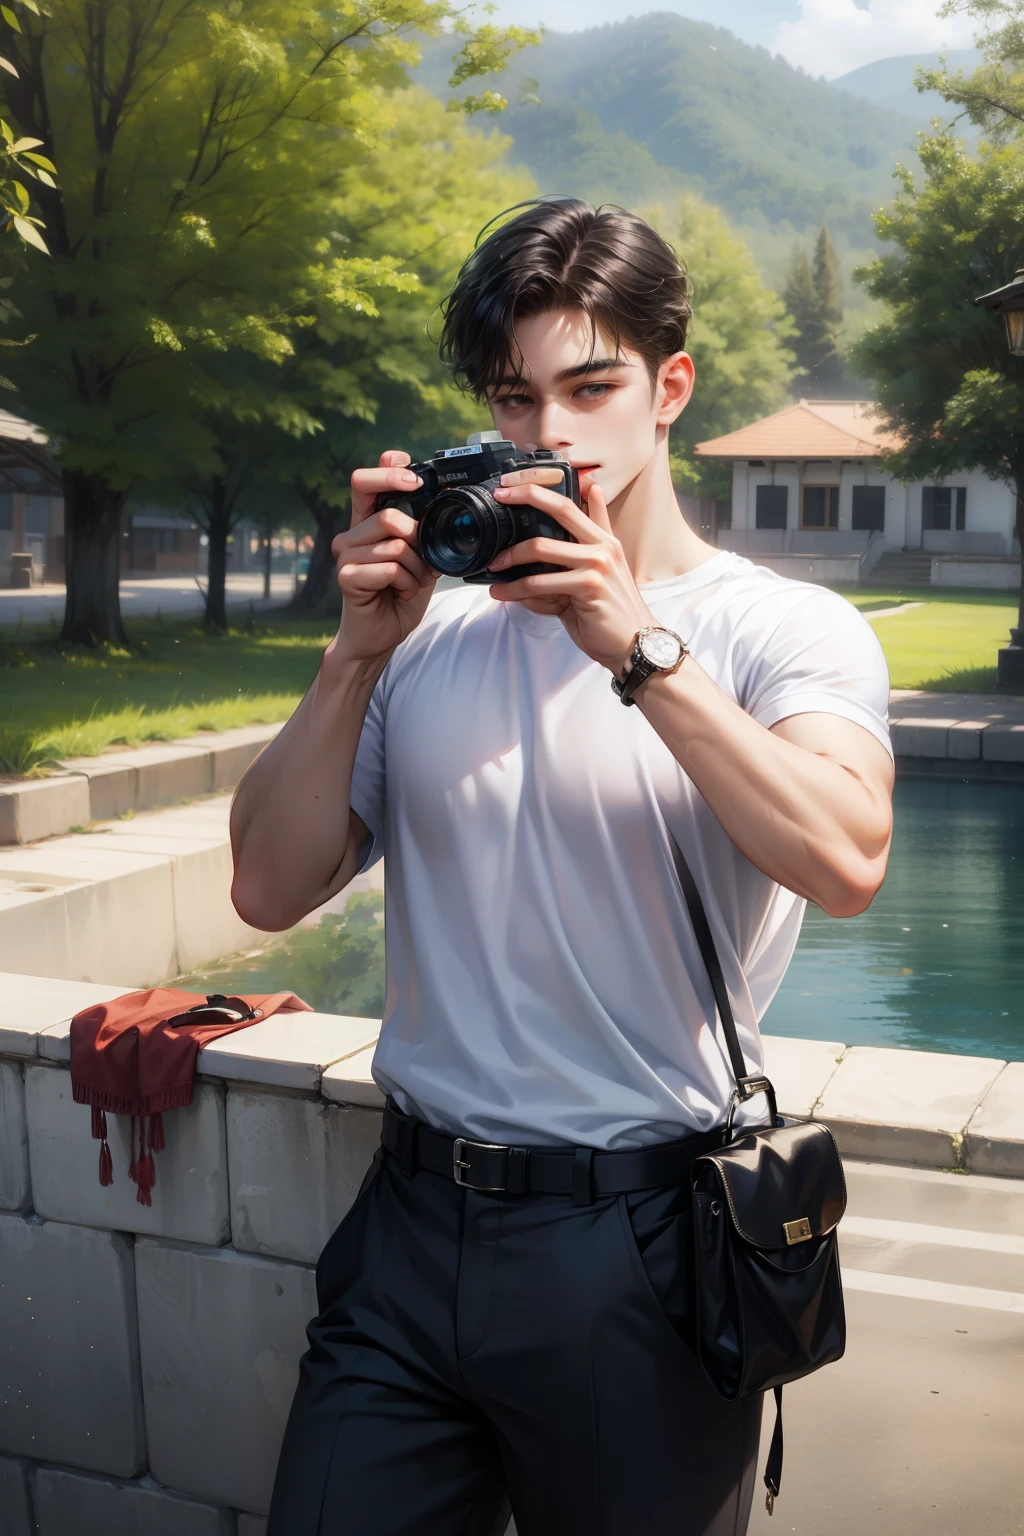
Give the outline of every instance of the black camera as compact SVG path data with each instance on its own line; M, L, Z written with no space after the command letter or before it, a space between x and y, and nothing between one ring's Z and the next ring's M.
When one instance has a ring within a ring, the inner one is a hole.
M515 566L492 575L486 568L499 552L512 545L539 536L575 543L568 531L554 519L531 505L508 505L497 502L492 494L504 474L537 465L559 469L563 482L550 488L581 506L578 473L560 454L551 450L521 451L494 430L470 435L465 446L438 451L431 459L408 467L422 479L422 486L408 494L387 493L377 498L377 510L394 506L419 521L418 550L425 563L443 574L481 585L513 581L527 575L558 570L558 566L537 562Z

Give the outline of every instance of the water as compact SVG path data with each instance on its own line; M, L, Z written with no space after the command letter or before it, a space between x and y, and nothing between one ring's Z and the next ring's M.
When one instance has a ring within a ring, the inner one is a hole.
M908 779L896 784L894 839L886 881L866 914L838 921L809 906L796 954L783 984L761 1025L765 1033L1024 1060L1024 786ZM292 989L317 1009L379 1017L383 999L383 934L378 924L379 896L354 897L343 918L329 917L316 929L299 930L246 955L231 957L180 980L190 991L261 992Z
M764 1033L1024 1060L1024 786L908 779L896 783L894 839L885 883L866 914L838 921L809 906L800 941L783 985L761 1023Z

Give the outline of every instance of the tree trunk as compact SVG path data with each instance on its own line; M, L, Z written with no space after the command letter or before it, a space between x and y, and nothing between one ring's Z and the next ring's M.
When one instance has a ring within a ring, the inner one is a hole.
M113 489L101 476L65 469L63 476L65 521L66 603L61 639L69 643L92 646L105 643L123 646L128 644L122 621L119 598L119 572L122 512L127 491Z
M263 601L269 603L271 596L272 550L272 538L268 529L264 535Z
M227 542L231 527L230 502L223 476L214 476L211 481L210 494L207 505L208 525L208 573L204 621L204 627L223 633L226 629L226 574Z
M335 564L331 552L331 543L338 533L346 531L350 524L351 513L348 508L329 507L318 498L307 493L303 495L316 523L314 542L305 579L290 602L288 611L298 614L310 614L327 611L337 611L340 606L340 595L334 577Z

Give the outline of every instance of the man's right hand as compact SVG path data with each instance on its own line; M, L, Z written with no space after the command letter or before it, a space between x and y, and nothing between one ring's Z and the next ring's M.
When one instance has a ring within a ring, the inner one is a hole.
M337 563L337 578L344 600L338 643L340 650L351 659L372 660L388 656L422 619L437 580L437 573L425 564L417 552L417 521L394 507L376 511L377 497L387 493L410 493L421 483L406 467L411 462L408 453L392 449L381 455L378 469L356 469L351 478L352 518L350 530L335 537L331 547Z

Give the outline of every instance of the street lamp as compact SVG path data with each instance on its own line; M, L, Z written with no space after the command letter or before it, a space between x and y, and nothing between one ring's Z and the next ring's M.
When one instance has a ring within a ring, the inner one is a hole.
M1017 269L1009 283L993 291L975 298L974 303L1002 316L1005 324L1009 351L1014 356L1024 357L1024 266ZM1023 569L1017 626L1010 631L1010 645L997 653L997 688L1007 692L1024 692L1024 569ZM1024 488L1018 486L1016 530L1018 543L1024 545Z
M974 300L975 305L990 309L1003 317L1006 328L1009 350L1012 355L1024 357L1024 267L1017 269L1011 282Z

